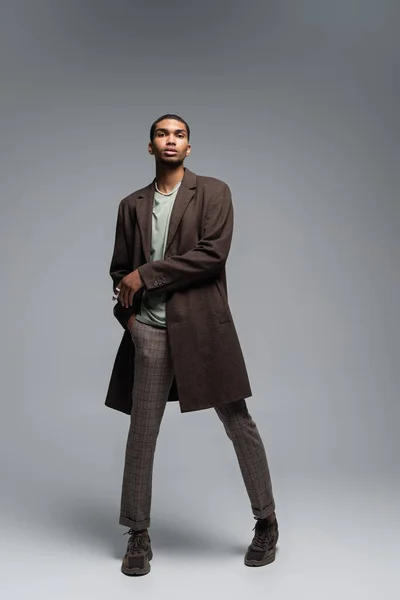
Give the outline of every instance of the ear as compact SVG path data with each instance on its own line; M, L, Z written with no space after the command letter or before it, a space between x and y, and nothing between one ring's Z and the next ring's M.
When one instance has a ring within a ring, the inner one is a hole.
M152 155L154 154L152 144L153 143L149 142L148 147L148 152Z
M190 156L189 155L191 151L191 147L192 146L188 145L186 153L186 156Z

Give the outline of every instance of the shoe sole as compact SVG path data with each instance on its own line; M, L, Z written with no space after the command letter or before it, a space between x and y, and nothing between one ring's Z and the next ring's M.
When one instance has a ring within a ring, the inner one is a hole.
M274 551L270 554L269 554L260 561L254 560L250 560L245 557L244 562L246 566L250 566L255 567L260 566L264 566L271 563L275 560L275 551Z
M149 573L151 569L150 562L149 562L148 563L144 568L134 567L128 568L122 562L121 569L122 573L129 576L140 575L144 575ZM148 561L149 561L153 558L153 554L151 550L150 550L148 558Z

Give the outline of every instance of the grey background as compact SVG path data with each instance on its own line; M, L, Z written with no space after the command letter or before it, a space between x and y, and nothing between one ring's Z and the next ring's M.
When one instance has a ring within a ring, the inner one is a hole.
M15 0L1 3L0 34L1 96L1 313L1 587L6 598L106 598L112 593L128 599L135 590L178 598L225 594L234 598L261 592L271 598L396 598L398 593L399 479L399 262L400 258L399 151L399 2L346 1L170 2ZM266 443L282 536L276 562L265 569L245 569L242 560L254 523L234 452L213 410L182 415L174 402L166 411L156 452L151 533L155 554L150 577L132 580L118 571L127 540L117 522L128 417L104 407L105 393L122 330L112 315L110 264L119 199L153 179L155 166L146 149L151 121L165 112L178 112L191 124L193 152L185 164L195 172L221 178L231 186L235 211L235 232L227 267L230 304L254 390L248 406Z

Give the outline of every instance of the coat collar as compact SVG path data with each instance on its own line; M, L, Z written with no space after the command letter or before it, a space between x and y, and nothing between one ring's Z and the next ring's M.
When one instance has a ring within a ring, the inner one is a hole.
M152 212L156 178L140 192L137 198L136 211L137 222L140 230L144 254L147 262L150 262L151 239L152 225ZM167 251L171 243L188 204L194 196L196 185L196 174L185 167L183 179L175 199L170 218L165 251Z

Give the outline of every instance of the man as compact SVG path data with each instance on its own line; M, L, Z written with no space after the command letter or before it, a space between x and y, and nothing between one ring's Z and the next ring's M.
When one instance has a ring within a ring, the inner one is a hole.
M228 302L225 266L233 234L233 210L230 190L227 184L215 178L196 175L182 164L191 151L189 126L180 116L167 113L151 125L148 151L155 159L155 179L148 185L124 198L119 204L114 249L110 268L115 300L114 314L125 330L114 364L105 405L130 415L130 425L126 448L119 523L127 527L130 536L121 569L127 576L149 573L152 552L149 534L153 463L157 437L167 401L178 401L182 413L214 407L235 450L256 523L254 536L243 561L249 566L266 565L274 560L278 531L269 470L264 447L255 423L248 412L245 399L252 395L243 356Z

